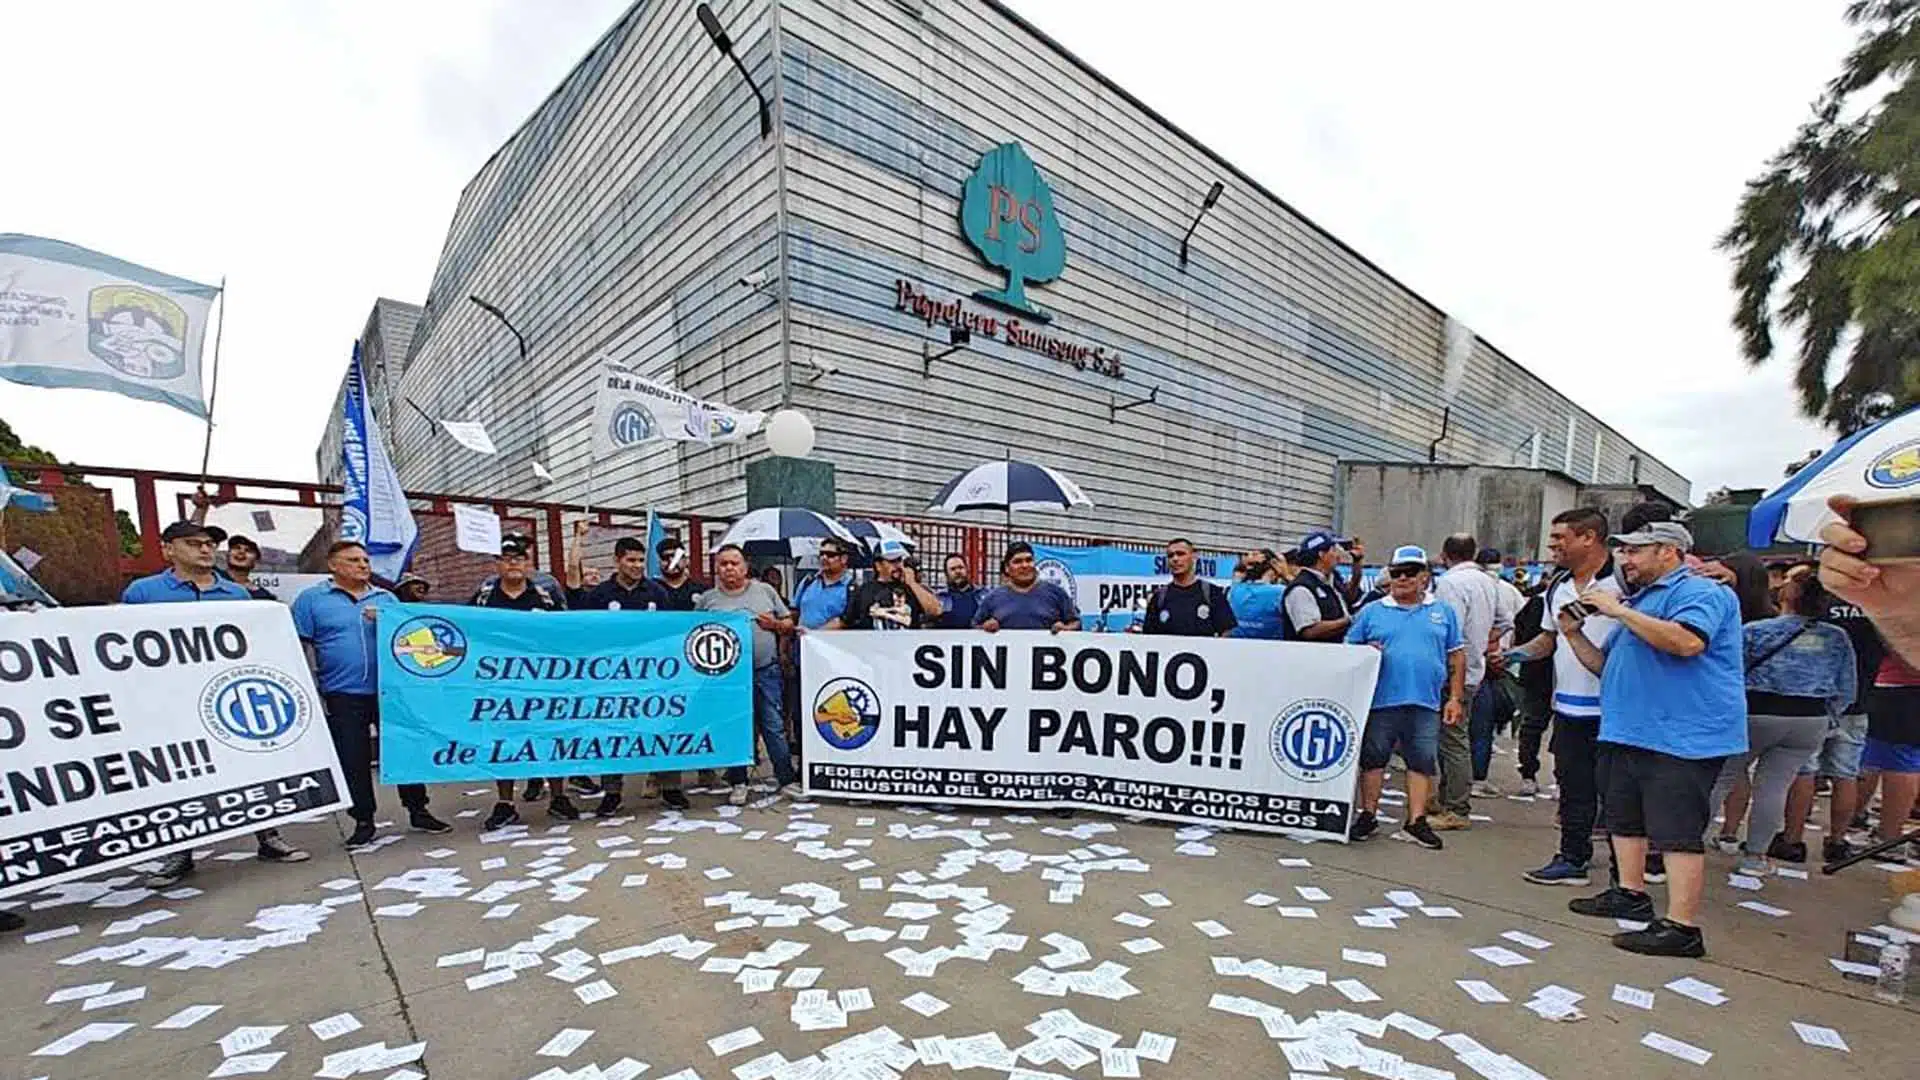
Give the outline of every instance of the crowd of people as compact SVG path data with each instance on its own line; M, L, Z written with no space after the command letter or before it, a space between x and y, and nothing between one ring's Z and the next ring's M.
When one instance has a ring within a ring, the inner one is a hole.
M1767 566L1749 554L1698 558L1686 527L1653 505L1633 508L1614 532L1601 510L1577 507L1553 518L1548 542L1555 569L1540 582L1510 581L1500 554L1463 533L1445 538L1436 560L1418 546L1395 547L1371 589L1363 584L1364 545L1318 530L1286 552L1247 551L1225 585L1200 577L1193 543L1177 538L1165 546L1169 579L1153 589L1131 631L1148 635L1213 636L1372 646L1381 664L1362 740L1351 841L1380 835L1386 772L1397 755L1405 772L1405 818L1394 836L1437 851L1442 833L1472 828L1472 799L1504 796L1488 777L1497 732L1512 727L1523 797L1539 796L1542 738L1552 753L1560 823L1557 849L1524 879L1543 886L1591 886L1597 835L1612 850L1605 890L1570 902L1573 912L1646 924L1614 936L1621 949L1658 955L1703 956L1697 920L1709 847L1740 856L1740 871L1764 874L1774 861L1801 862L1819 789L1831 798L1821 855L1844 859L1879 792L1878 842L1901 836L1920 790L1920 674L1903 658L1920 652L1920 619L1905 572L1863 560L1863 541L1843 523L1831 527L1823 557ZM863 548L830 537L819 545L819 567L786 595L777 567L755 578L746 551L729 544L715 552L712 583L695 578L680 539L660 540L654 577L640 539L618 538L608 576L585 564L583 521L567 554L565 582L535 569L530 537L504 535L494 573L474 587L469 605L524 611L741 611L752 619L753 723L779 794L795 796L796 638L810 632L958 629L1063 632L1083 625L1074 598L1041 575L1030 544L1009 542L994 587L974 583L967 558L946 556L940 589L920 581L921 563L898 539ZM433 583L410 573L388 587L375 579L364 546L339 540L327 552L328 577L291 603L350 794L351 849L374 842L378 706L375 612L387 603L430 601ZM125 604L271 599L252 579L259 547L192 519L169 526L160 536L169 567L127 586ZM623 776L531 779L520 796L563 821L582 817L570 793L598 795L597 817L623 809ZM411 829L438 834L452 829L431 813L426 787L398 786ZM271 828L255 835L261 860L293 864L309 856ZM484 831L519 823L514 782L501 780ZM195 871L190 851L167 856L145 884L170 888ZM647 775L665 807L690 807L679 773ZM723 777L729 803L748 801L748 769L737 765ZM1658 915L1647 886L1667 883L1666 914Z

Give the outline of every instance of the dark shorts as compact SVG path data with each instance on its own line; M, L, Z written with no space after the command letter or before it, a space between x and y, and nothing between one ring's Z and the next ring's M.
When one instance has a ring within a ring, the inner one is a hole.
M1603 803L1607 828L1613 835L1644 838L1658 851L1677 854L1703 853L1703 836L1712 818L1711 794L1725 758L1685 759L1651 750L1614 743L1600 743Z
M1899 774L1920 773L1920 745L1889 742L1869 736L1865 741L1859 760L1862 768L1879 772L1890 772Z
M1397 747L1408 771L1428 776L1435 776L1441 715L1435 710L1417 706L1395 706L1371 710L1367 721L1360 754L1362 771L1382 769L1387 767Z

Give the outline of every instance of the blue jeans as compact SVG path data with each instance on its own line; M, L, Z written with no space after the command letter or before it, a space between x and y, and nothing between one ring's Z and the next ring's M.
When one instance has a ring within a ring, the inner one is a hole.
M783 674L778 663L755 668L753 675L753 709L754 725L773 765L776 781L782 786L796 782L797 778L785 732ZM745 784L749 772L744 765L727 769L725 779L730 784Z
M1469 705L1469 728L1473 780L1486 781L1490 767L1497 717L1498 695L1497 678L1489 678L1482 682Z

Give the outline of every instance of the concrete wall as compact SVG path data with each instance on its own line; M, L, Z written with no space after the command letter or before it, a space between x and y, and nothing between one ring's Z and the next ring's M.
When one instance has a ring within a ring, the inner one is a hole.
M1339 529L1367 542L1371 559L1382 558L1389 547L1407 543L1420 544L1436 557L1440 543L1449 535L1463 530L1472 532L1480 547L1497 547L1505 557L1522 562L1545 560L1548 525L1554 515L1583 501L1577 484L1568 476L1543 470L1419 463L1350 463L1345 465Z

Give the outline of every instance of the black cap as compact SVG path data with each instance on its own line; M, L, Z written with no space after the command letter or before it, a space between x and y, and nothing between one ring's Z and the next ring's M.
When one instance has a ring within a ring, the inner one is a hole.
M1480 549L1475 558L1475 562L1482 565L1499 565L1503 560L1502 553L1497 549L1489 547Z
M528 555L528 549L525 543L518 537L503 537L500 552L500 557L524 557Z
M261 550L257 542L242 534L234 534L226 538L226 542L229 550L237 546L249 547L257 553ZM217 528L209 531L217 532Z
M199 536L207 537L217 544L226 538L224 531L197 523L183 520L167 526L161 533L162 542L169 542Z

